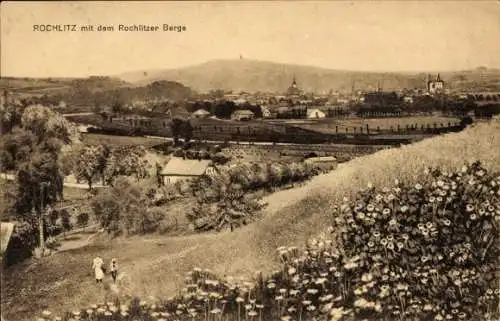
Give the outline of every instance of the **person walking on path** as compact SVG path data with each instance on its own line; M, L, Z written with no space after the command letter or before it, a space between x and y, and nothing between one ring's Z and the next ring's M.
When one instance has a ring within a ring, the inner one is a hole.
M117 274L118 266L116 258L111 259L110 268L111 275L113 279L113 282L116 283Z
M101 257L97 256L93 261L93 263L92 268L93 268L95 273L96 283L102 283L103 278L104 276L104 272L103 267L104 263Z

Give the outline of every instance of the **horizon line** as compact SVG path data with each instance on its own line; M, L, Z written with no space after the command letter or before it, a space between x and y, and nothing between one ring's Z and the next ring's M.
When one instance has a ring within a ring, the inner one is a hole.
M462 72L467 71L476 70L480 68L484 68L487 70L500 70L500 67L493 67L481 65L471 68L467 68L448 70L367 70L345 69L339 69L315 65L302 64L287 62L280 62L269 60L243 58L216 58L197 63L193 63L171 68L161 68L163 67L138 69L110 74L90 74L74 76L37 76L15 75L5 75L0 73L0 78L20 78L43 79L55 78L56 79L83 79L93 77L102 77L119 78L125 74L129 74L145 72L159 72L163 71L184 69L203 65L211 62L222 61L243 61L268 63L282 65L288 65L296 67L304 67L322 69L331 71L359 73L386 74L425 74Z

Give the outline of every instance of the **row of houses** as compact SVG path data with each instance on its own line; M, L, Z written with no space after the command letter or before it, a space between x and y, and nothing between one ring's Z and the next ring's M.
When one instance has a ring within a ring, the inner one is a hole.
M280 107L271 111L268 107L261 107L262 111L262 118L298 118L317 119L321 119L327 117L327 113L322 110L318 108L296 107ZM240 121L249 121L255 119L256 117L255 113L250 110L245 109L234 111L231 115L231 120ZM192 118L203 119L213 117L210 112L204 109L199 109L192 113Z

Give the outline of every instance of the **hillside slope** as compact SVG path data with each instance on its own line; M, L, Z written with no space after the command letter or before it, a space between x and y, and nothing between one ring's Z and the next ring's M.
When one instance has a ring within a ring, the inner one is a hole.
M111 241L107 240L86 248L70 251L32 263L28 262L5 272L2 276L2 306L5 319L26 320L47 306L55 313L76 307L84 307L103 300L104 292L95 285L90 267L93 257L100 254L107 262L113 257L117 257L120 263L121 271L130 276L130 292L148 299L149 296L160 297L176 294L183 282L185 273L194 267L208 268L220 275L241 275L252 277L256 271L270 272L277 266L276 247L284 245L302 245L309 238L316 235L328 225L331 219L331 204L340 201L342 197L351 195L370 182L377 186L384 186L395 179L416 180L425 167L440 165L449 168L458 168L464 161L482 159L487 169L500 170L500 164L497 160L500 150L500 118L489 124L479 124L462 132L440 136L398 149L386 150L345 163L336 171L316 177L304 187L279 192L268 197L269 206L265 215L260 221L232 232L172 237L154 236Z
M117 76L128 82L144 84L156 80L164 80L177 81L198 91L207 91L213 89L221 89L239 91L285 92L295 75L300 88L307 91L326 92L331 89L350 92L354 84L355 90L376 90L378 83L385 90L398 90L404 88L425 88L426 73L399 73L387 72L381 73L334 70L310 66L278 63L264 61L241 59L243 60L213 60L205 63L177 69L141 71L122 74ZM500 90L500 70L479 68L476 70L441 73L442 80L450 82L449 87L455 90L467 89L474 90L484 89Z

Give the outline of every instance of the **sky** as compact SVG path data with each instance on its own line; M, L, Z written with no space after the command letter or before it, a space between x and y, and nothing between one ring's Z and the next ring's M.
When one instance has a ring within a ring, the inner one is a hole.
M370 71L445 71L469 69L481 66L500 69L500 1L315 1L265 2L261 1L211 2L180 1L166 2L8 2L1 3L1 75L29 77L76 77L94 75L114 75L131 71L176 68L202 63L214 59L250 59L317 66L334 69ZM114 32L83 31L53 32L34 31L34 26L40 24L85 25L114 25ZM178 25L187 27L185 32L116 32L118 24Z

